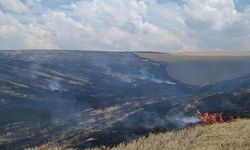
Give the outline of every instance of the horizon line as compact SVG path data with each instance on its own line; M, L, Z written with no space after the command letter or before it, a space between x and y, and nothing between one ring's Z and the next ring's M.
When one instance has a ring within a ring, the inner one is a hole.
M36 49L0 49L0 51L77 51L94 52L121 52L141 53L159 53L168 54L185 55L194 55L201 56L205 54L209 54L211 55L212 53L223 54L240 54L248 56L249 55L250 57L250 50L237 50L239 51L231 50L198 50L174 51L165 51L147 50L96 50L78 49L43 49L40 48Z

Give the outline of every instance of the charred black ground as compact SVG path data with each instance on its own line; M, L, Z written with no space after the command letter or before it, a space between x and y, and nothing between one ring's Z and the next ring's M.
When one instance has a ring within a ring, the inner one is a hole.
M36 146L47 142L75 148L84 148L105 145L114 145L137 138L150 132L169 130L184 127L198 122L199 121L195 114L197 107L202 111L215 112L224 112L225 117L249 117L250 99L250 74L230 80L208 85L204 87L194 86L182 83L170 77L166 70L166 64L139 57L136 54L127 52L98 52L76 51L39 51L0 51L0 146L1 149L21 149ZM200 97L199 102L194 101L196 96Z

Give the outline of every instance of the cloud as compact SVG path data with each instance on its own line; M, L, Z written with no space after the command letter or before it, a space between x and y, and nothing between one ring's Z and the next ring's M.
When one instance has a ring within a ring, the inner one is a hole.
M43 1L41 0L26 0L26 4L29 6L34 6L38 5Z
M54 43L60 47L58 48L65 49L80 49L87 48L87 49L91 48L88 43L89 43L93 32L91 27L80 21L77 21L72 18L68 17L65 13L61 12L52 12L42 15L42 20L44 20L44 22L42 25L43 28L50 33L51 33L49 39Z
M52 43L51 43L47 37L49 33L38 25L39 24L33 24L31 23L27 24L23 24L16 18L10 14L1 12L0 10L0 15L1 21L0 26L1 24L0 33L0 45L2 49L30 49L35 49L40 48L44 49L51 48L56 48L56 46Z
M187 14L187 17L192 21L198 21L203 24L208 26L214 29L220 30L222 28L227 24L228 24L232 23L237 14L237 12L234 8L234 4L233 1L223 0L217 1L209 0L205 1L195 0L190 0L188 4L184 7ZM197 22L194 23L196 23L199 25Z
M83 22L89 23L89 26L93 27L94 32L91 37L94 37L94 42L98 41L101 45L101 47L96 47L99 49L107 49L140 50L168 50L183 49L189 46L183 41L173 34L166 29L157 25L152 22L150 22L145 18L151 6L157 5L154 1L150 1L150 3L146 1L134 1L112 0L106 2L99 0L94 1L82 1L71 5L72 10L71 16L78 18ZM94 45L96 44L90 43Z
M186 21L186 25L191 29L188 33L191 38L196 40L194 44L201 49L205 49L236 50L249 50L250 48L249 40L250 28L250 22L248 18L250 18L250 14L246 11L242 13L237 12L234 5L233 1L223 0L218 1L210 0L204 1L194 0L190 0L188 4L184 8Z
M27 0L23 2L15 0L17 3L8 2L6 3L1 0L1 10L3 2L3 11L1 11L1 25L0 34L1 42L0 49L27 48L39 48L77 49L98 50L136 50L167 51L204 50L250 50L250 9L247 5L244 10L238 11L233 0L209 0L205 1L195 0L178 1L168 0L161 1L153 0L130 0L126 1L120 0L111 0L107 1L97 0L81 0L61 1L56 8L54 3L49 8L47 0Z
M23 13L28 11L28 10L27 6L23 4L20 0L0 0L0 8L4 10L7 10L11 12L18 13Z

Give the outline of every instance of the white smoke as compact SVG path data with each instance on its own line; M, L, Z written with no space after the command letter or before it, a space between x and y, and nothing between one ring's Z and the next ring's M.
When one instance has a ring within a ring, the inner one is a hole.
M142 80L146 80L156 83L160 84L164 84L175 85L176 83L169 80L164 80L155 78L145 75L140 75L134 74L136 75L128 74L124 74L111 72L113 73L110 72L106 73L106 74L118 79L122 81L123 82L131 83L134 82L139 79Z
M200 121L198 117L194 116L186 116L188 117L184 117L180 118L180 121L187 124L192 123L198 123Z
M61 91L66 91L66 90L62 88L61 84L56 80L49 80L48 83L49 81L48 88L52 91L58 91L63 92Z

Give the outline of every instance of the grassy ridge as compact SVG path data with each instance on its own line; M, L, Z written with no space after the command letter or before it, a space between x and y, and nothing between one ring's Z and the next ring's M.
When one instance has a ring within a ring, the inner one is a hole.
M221 124L217 124L209 126L192 128L184 129L183 130L164 133L161 133L156 135L152 134L147 138L142 138L126 145L122 144L113 149L116 150L173 150L250 150L250 120L238 120L235 122Z

